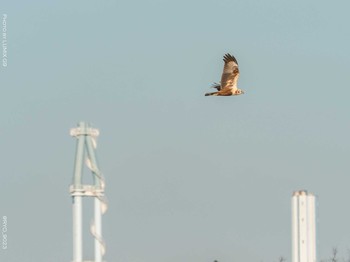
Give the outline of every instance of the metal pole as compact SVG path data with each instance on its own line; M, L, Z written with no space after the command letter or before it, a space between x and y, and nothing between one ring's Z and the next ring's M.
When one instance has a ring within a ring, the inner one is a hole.
M95 152L96 143L95 145L94 140L99 134L98 129L93 129L87 124L83 122L79 122L78 128L71 129L71 135L77 138L76 153L73 182L70 189L73 202L73 262L84 262L83 257L82 207L83 197L94 197L94 218L92 222L90 230L95 239L94 244L95 258L94 262L102 262L105 251L105 245L102 236L102 216L105 212L107 208L107 204L104 195L104 180L102 174L99 169ZM85 154L87 154L87 167L93 172L93 185L83 185L82 182L83 169Z
M95 245L95 262L102 262L102 249L104 248L102 242L101 244L102 238L102 232L101 213L101 203L99 198L95 197L94 202L94 215L95 231L96 235L94 243Z
M73 185L75 189L81 189L82 181L82 171L83 167L84 151L85 137L84 133L86 133L85 123L84 122L80 122L79 124L79 128L77 129L72 129L71 134L72 135L77 136L78 141L77 142L75 164L74 174ZM77 134L73 133L77 131Z
M71 135L76 135L78 140L77 141L75 162L74 175L73 179L73 183L71 191L73 203L73 262L83 262L83 252L82 237L83 239L82 230L82 195L76 195L77 190L79 191L82 187L82 174L84 153L85 135L81 134L85 132L85 123L81 122L78 129L74 130L78 133L74 134L72 129Z
M96 189L102 189L103 185L101 183L101 178L102 178L99 170L98 167L97 159L94 153L94 147L93 145L91 136L88 136L85 141L88 158L90 160L91 170L94 174L93 179Z
M94 152L94 146L92 142L92 136L87 137L85 142L86 144L87 154L90 161L91 168L94 175L93 177L95 189L99 191L101 195L95 197L94 202L94 224L92 225L94 228L94 233L95 241L94 239L95 255L95 262L102 262L102 258L104 253L104 245L102 237L102 207L101 198L104 193L104 184L103 180L102 175L99 170L98 167L96 156Z
M82 196L73 196L73 262L82 262L83 260L82 253L83 255L82 242Z

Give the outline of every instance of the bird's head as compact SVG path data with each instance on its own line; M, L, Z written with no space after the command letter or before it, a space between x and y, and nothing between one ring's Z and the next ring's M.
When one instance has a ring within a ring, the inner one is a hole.
M238 89L235 91L235 95L239 95L244 94L246 93L243 91L244 90Z

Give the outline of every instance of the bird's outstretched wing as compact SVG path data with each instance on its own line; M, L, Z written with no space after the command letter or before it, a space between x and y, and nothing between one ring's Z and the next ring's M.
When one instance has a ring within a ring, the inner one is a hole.
M219 83L214 82L211 86L211 88L214 88L218 90L219 92L221 89L221 84Z
M224 55L224 62L225 62L221 79L221 90L226 89L237 90L237 84L239 76L238 62L237 61L234 56L230 55L228 53Z

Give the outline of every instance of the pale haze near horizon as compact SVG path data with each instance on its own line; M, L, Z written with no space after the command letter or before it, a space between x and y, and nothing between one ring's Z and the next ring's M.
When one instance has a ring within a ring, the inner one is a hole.
M1 156L2 162L0 215L8 218L8 249L0 252L0 261L48 261L53 262L72 261L72 217L69 187L72 180L76 140L69 136L69 130L83 119L100 130L97 153L101 169L105 176L109 210L103 218L103 231L107 246L106 261L141 262L264 261L276 262L281 255L291 261L290 201L293 190L306 189L318 196L317 222L318 260L330 258L332 247L338 247L341 257L345 258L350 247L348 193L349 177L349 88L350 4L346 1L329 2L323 1L114 1L62 1L51 3L41 1L1 3L1 13L7 15L8 67L0 67L1 89ZM246 94L236 97L204 97L213 82L220 81L224 53L231 53L237 58L240 68L239 86ZM85 211L86 260L93 257L92 241L88 233L91 205Z

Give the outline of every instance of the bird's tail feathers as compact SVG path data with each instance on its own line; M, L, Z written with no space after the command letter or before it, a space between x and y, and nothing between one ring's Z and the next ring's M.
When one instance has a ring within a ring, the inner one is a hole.
M218 94L218 92L213 92L209 93L206 93L205 96L217 96Z

